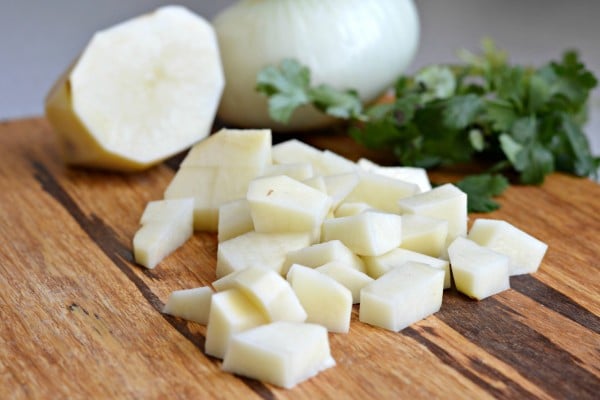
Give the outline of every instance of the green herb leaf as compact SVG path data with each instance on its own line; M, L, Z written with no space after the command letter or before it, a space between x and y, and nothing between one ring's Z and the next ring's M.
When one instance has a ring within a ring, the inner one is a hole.
M467 194L468 212L490 212L499 208L499 204L491 198L500 195L509 187L509 182L504 176L497 174L481 174L468 176L455 184Z
M582 128L587 115L587 104L591 91L598 83L596 77L586 68L576 52L566 51L559 61L552 61L538 68L510 64L506 53L496 48L492 40L487 39L482 42L482 50L478 55L464 50L459 55L464 64L450 65L431 65L411 76L400 76L395 83L395 102L363 106L357 93L351 89L339 90L326 85L314 87L310 85L310 71L295 61L287 59L279 65L265 68L257 77L257 90L269 97L269 110L272 117L281 122L287 121L298 106L311 105L329 115L356 122L350 129L350 136L367 147L391 150L402 164L428 168L457 163L477 162L481 159L496 172L515 172L522 184L540 184L548 174L558 170L581 176L594 176L600 167L600 158L592 154ZM493 200L483 192L473 196L473 210L492 210L495 206ZM486 186L481 182L494 182L500 187L499 178L484 176L463 184L471 191Z

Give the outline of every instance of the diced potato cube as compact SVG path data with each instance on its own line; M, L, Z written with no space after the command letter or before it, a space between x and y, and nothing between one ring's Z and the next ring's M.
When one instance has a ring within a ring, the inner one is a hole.
M272 177L260 178L251 182L248 188L247 195L255 230L262 233L285 232L313 232L319 228L331 208L331 200L328 195L300 182L286 176L281 175Z
M230 274L223 277L213 283L213 287L219 292L231 289L237 289L243 292L267 317L269 321L276 321L281 320L303 322L307 319L307 315L295 293L286 279L276 272L272 270L259 267L250 267Z
M358 172L354 171L346 173L330 175L323 177L326 187L326 191L332 199L332 208L336 209L338 205L343 202L346 197L351 193L359 182L359 177Z
M272 147L272 158L275 163L311 163L316 174L327 175L342 173L355 170L356 166L352 161L348 160L341 156L328 150L322 151L296 139L293 139L277 144Z
M336 208L334 212L334 216L338 218L356 215L368 210L373 210L373 207L369 204L362 202L344 202Z
M194 198L194 230L216 231L218 225L218 205L213 204L212 199L212 193L217 181L218 167L186 167L178 170L164 192L164 198L169 199Z
M313 177L314 175L312 164L308 163L284 163L280 164L274 164L267 167L264 174L261 176L264 177L282 175L286 175L295 180L302 181Z
M546 244L505 221L489 219L477 219L474 222L468 235L468 238L483 246L509 257L509 270L510 276L536 272L540 265L548 247Z
M161 312L205 325L207 325L210 308L211 300L213 292L211 288L207 286L173 291L170 295L162 311Z
M193 235L193 211L194 201L190 198L172 200L162 200L149 203L141 218L142 226L133 237L133 250L136 263L151 269L155 267L159 262L186 242Z
M448 241L451 241L458 236L465 236L467 232L467 223L468 219L467 210L467 197L465 193L452 184L448 183L437 187L429 191L405 198L401 199L398 203L402 214L414 214L423 215L448 221Z
M432 187L428 177L427 172L424 168L410 167L401 166L387 167L381 166L365 158L362 158L357 161L358 166L367 171L397 179L418 185L421 192L430 191Z
M223 370L280 386L286 388L291 388L297 384L310 378L322 371L335 365L335 361L331 356L327 331L324 327L316 324L286 322L280 321L265 325L234 335L222 365Z
M346 202L364 202L370 204L376 209L392 213L397 213L400 209L397 202L401 199L412 196L420 192L419 187L415 184L403 181L374 173L363 171L358 172L359 182L343 201Z
M395 267L399 266L407 262L416 262L426 264L433 268L443 270L445 275L444 282L444 288L449 288L451 285L451 276L449 262L445 260L428 256L424 254L401 248L397 248L387 253L373 257L363 257L363 261L365 262L368 275L376 279L383 275Z
M230 339L233 334L239 332L261 325L268 323L266 316L240 291L235 289L231 289L226 291L216 293L212 296L206 334L205 348L205 352L210 355L219 358L223 358L229 345Z
M255 266L263 267L271 269L281 274L284 261L287 253L310 245L312 237L311 233L259 233L252 231L219 243L217 253L216 277L220 278L235 271Z
M370 256L374 256L383 254L399 246L401 242L402 232L402 221L401 216L394 214L375 211L366 211L360 214L352 216L339 218L329 219L323 223L322 236L322 241L339 240L342 242L355 253L359 255Z
M448 221L446 220L414 214L404 214L402 218L403 229L402 234L402 243L400 247L434 257L439 257L443 252L445 248L448 234Z
M244 198L224 203L219 207L218 226L218 241L221 242L236 237L240 235L254 230L253 222L251 216L249 202Z
M314 166L321 155L321 151L318 149L296 139L291 139L272 146L272 159L275 164L296 163L309 163Z
M321 266L332 261L337 261L343 263L349 267L364 272L365 270L364 262L346 246L339 240L332 240L313 245L293 251L288 252L285 258L284 264L282 268L282 275L286 275L289 269L292 264L299 264L314 268Z
M326 193L327 193L327 188L324 177L321 175L317 175L307 179L301 181L301 182L321 192Z
M235 129L222 129L203 140L192 147L185 158L181 163L181 167L254 167L262 173L267 165L271 165L271 150L272 138L271 131L267 129L245 129L241 130Z
M315 270L315 269L297 264L293 264L288 273L288 279L295 293L307 314L307 322L320 324L326 327L330 332L347 333L350 327L350 321L353 301L350 290L332 278Z
M316 268L315 270L332 278L350 290L352 294L352 302L355 304L360 302L360 290L367 284L373 281L373 278L369 277L367 274L338 261L333 261Z
M481 246L471 240L461 237L457 237L448 248L452 271L457 290L465 294L470 297L480 300L510 288L509 279L509 258L506 256L489 249Z
M394 331L399 331L420 320L438 311L442 305L444 275L443 271L418 262L407 262L391 270L361 289L360 302L359 321Z

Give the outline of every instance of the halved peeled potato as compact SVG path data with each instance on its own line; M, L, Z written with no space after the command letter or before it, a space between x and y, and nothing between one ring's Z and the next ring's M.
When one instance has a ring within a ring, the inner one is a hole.
M96 33L81 55L56 83L47 96L45 104L46 116L59 136L65 161L70 164L124 171L141 170L157 163L185 149L209 134L224 85L224 79L217 41L211 25L201 17L180 6L166 6L146 15L137 17Z

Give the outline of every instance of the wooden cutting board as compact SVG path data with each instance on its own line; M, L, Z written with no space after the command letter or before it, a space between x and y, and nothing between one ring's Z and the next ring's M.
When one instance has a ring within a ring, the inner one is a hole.
M161 308L172 290L206 285L214 280L217 243L214 234L201 233L151 271L140 268L132 262L131 240L146 202L159 199L177 167L168 162L142 174L125 175L69 169L62 165L54 135L43 118L0 123L0 399L153 398L262 398L353 399L379 398L471 398L521 398L599 399L600 387L600 184L555 173L542 187L511 187L501 199L502 209L485 217L505 219L547 243L550 247L538 273L511 278L512 289L477 303L449 289L440 312L396 334L360 323L354 309L350 334L330 334L331 348L338 365L288 391L220 371L220 361L203 354L205 327L161 314ZM364 151L343 138L316 135L309 140L356 159ZM437 182L449 177L439 173L433 176Z

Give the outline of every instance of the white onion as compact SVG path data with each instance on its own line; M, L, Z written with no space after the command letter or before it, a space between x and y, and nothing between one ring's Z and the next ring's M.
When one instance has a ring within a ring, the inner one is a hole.
M340 89L356 89L364 102L371 101L391 87L413 59L419 40L419 19L413 0L242 0L221 12L213 21L218 38L226 80L226 84L218 114L221 119L227 123L243 127L258 127L279 130L302 130L322 127L333 120L308 107L297 110L287 126L283 126L272 121L268 115L266 98L255 91L257 73L267 65L277 64L286 58L294 58L310 68L313 84L325 83Z

